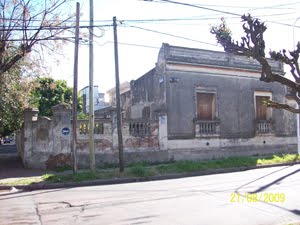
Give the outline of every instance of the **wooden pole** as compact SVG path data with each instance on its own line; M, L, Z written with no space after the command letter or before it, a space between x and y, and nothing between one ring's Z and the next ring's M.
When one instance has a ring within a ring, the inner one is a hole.
M77 142L77 131L76 133L77 127L77 109L78 101L77 97L78 87L78 62L79 42L79 30L80 10L80 5L77 1L76 8L76 22L75 39L75 43L74 64L74 69L73 90L73 97L72 95L73 102L72 109L73 115L72 113L73 118L72 123L72 138L73 168L73 173L76 173L78 168L77 167L77 150L76 146Z
M118 138L119 158L119 168L120 172L123 172L124 170L124 160L123 141L122 133L121 116L120 95L120 91L119 86L120 86L119 81L119 71L118 52L118 45L117 32L117 28L116 17L113 17L114 38L114 42L115 62L115 70L116 90L116 94L117 114L117 124Z
M95 172L95 164L94 133L94 78L93 80L94 74L94 58L93 45L94 25L94 19L93 4L93 0L90 0L90 13L89 34L89 143L90 163L90 167L91 171Z

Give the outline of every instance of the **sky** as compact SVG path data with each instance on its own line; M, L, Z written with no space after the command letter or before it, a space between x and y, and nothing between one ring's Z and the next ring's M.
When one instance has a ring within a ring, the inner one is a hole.
M141 76L154 67L157 60L159 49L163 43L179 46L212 50L223 51L222 47L217 44L215 38L210 32L210 26L220 24L221 18L225 18L226 22L233 32L233 37L237 40L243 35L240 17L234 14L242 15L248 13L266 22L268 28L265 34L266 50L294 49L294 40L300 40L300 1L292 0L256 0L246 1L234 0L230 1L216 0L205 1L201 0L174 0L174 1L191 4L199 8L164 2L160 0L149 1L133 0L94 0L94 24L100 27L94 28L94 85L98 85L101 92L105 92L115 86L115 71L112 18L116 16L118 21L119 71L121 82L134 80ZM63 45L63 56L58 56L54 59L48 59L54 79L66 79L69 85L73 87L73 76L74 44ZM81 43L79 50L79 65L78 90L89 85L89 69L88 44ZM80 26L89 25L89 0L78 0L81 7ZM81 29L81 33L87 33L88 29ZM74 9L69 9L75 11L76 2L74 0ZM88 38L82 36L84 40Z

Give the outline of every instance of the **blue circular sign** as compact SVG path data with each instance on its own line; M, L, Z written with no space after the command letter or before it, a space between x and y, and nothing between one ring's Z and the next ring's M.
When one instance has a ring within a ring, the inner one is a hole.
M64 135L68 135L70 133L70 129L66 127L65 126L62 130L62 134Z

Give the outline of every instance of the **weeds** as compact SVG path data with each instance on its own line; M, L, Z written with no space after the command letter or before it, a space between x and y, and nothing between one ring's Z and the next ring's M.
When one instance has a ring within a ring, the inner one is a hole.
M281 163L289 163L300 162L300 155L296 154L285 154L281 155L248 157L231 157L223 159L196 161L178 161L161 164L151 165L144 162L142 163L136 163L131 165L126 168L124 173L119 172L118 168L104 168L98 169L95 173L88 170L81 170L76 174L64 172L70 168L68 167L61 168L55 173L49 173L37 178L24 178L11 182L1 183L5 185L25 185L40 182L78 182L90 180L98 180L127 177L147 177L155 175L161 175L179 173L193 172L214 169L241 167L251 167L259 165L269 165Z
M136 163L138 164L134 164L128 169L129 171L129 175L132 175L138 177L148 177L155 174L153 172L152 173L150 167L146 167L144 163Z

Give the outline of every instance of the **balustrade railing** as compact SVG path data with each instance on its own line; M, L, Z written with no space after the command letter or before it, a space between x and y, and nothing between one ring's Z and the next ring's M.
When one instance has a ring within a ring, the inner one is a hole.
M79 120L77 121L78 125L77 126L79 130L79 134L82 135L88 135L89 133L89 121L87 120ZM104 134L104 123L110 123L110 121L95 120L94 125L94 134Z
M268 134L272 133L272 125L271 121L257 121L256 125L257 129L258 130L256 130L258 134Z
M150 135L151 133L151 124L150 122L136 121L129 121L129 131L130 135L135 136L141 136Z
M214 121L208 121L196 120L195 122L196 132L195 130L196 136L196 137L207 136L218 136L220 132L220 131L219 127L220 123L219 121L212 120Z
M140 137L152 135L151 131L152 129L151 128L156 126L158 122L152 121L128 120L130 121L123 121L123 129L129 129L129 135L136 137ZM112 133L112 125L111 120L99 120L95 119L94 134L107 135L105 134L110 135L111 133L107 133L109 129ZM85 136L89 134L89 121L87 120L78 120L77 123L77 130L80 132L78 133L82 138ZM124 130L124 131L126 135L126 131Z

